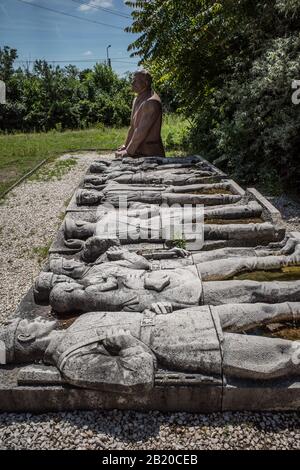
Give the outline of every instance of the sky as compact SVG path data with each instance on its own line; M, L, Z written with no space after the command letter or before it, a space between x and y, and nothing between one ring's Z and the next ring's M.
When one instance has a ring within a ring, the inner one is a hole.
M124 0L0 0L0 47L9 46L18 50L18 61L16 65L23 65L36 59L44 59L50 62L57 61L57 65L63 66L72 63L81 69L91 67L98 61L107 59L107 46L111 45L109 52L113 68L121 77L128 71L133 71L137 69L138 59L130 57L127 47L137 36L124 32L123 28L131 24L130 9L124 4ZM67 16L57 13L51 10L67 13Z

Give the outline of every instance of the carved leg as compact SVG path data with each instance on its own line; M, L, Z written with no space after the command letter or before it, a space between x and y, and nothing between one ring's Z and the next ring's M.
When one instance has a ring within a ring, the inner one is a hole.
M231 332L235 332L246 331L260 325L277 322L285 321L300 320L300 302L291 303L285 302L286 303L274 304L233 304L211 307L213 313L216 313L219 317L222 329Z
M300 374L300 367L299 363L300 355L300 346L297 351L297 344L291 341L285 340L237 334L225 333L223 347L223 369L225 376L250 379L255 380L267 380L296 375Z
M205 305L217 305L237 303L255 303L260 302L274 304L284 302L300 302L300 281L284 282L267 282L245 281L221 281L219 282L203 282L203 300Z

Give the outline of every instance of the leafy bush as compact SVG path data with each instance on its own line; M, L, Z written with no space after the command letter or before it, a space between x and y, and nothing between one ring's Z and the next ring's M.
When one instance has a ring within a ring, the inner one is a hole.
M129 48L134 56L140 56L142 60L151 70L160 89L171 90L180 109L192 123L186 141L192 150L202 153L245 183L263 184L272 190L279 191L282 185L300 189L300 105L296 106L291 102L293 80L300 80L300 35L299 31L300 17L300 0L228 0L224 1L206 0L154 0L150 2L143 0L125 2L133 8L134 22L127 30L138 35Z

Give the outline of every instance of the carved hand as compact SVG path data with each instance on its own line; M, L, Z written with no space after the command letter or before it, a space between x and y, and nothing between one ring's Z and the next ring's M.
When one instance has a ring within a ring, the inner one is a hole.
M154 312L158 315L164 314L168 314L173 312L173 308L171 303L165 302L157 302L159 303L155 303L151 304L150 309L150 310Z
M121 248L117 246L112 246L114 247L110 247L107 252L107 256L110 261L116 261L124 259L124 250Z
M191 253L187 250L177 247L175 247L167 251L174 253L179 257L186 257L190 256Z
M119 328L112 328L107 331L106 337L103 341L104 346L110 353L114 354L118 354L121 350L126 349L142 344L139 340L135 338L131 335L130 331Z

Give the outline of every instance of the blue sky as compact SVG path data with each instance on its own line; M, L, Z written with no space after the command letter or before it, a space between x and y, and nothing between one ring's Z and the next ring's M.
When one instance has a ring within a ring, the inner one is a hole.
M73 63L80 68L91 67L98 60L106 58L106 47L110 44L109 54L112 59L113 69L122 76L126 71L134 71L137 67L138 58L130 58L126 48L136 36L124 32L123 28L131 24L131 19L116 14L130 15L131 9L125 6L123 0L22 0L0 0L0 48L6 45L18 49L18 65L25 64L25 60L44 59L51 61L67 61L67 63L58 63L62 66ZM41 6L83 18L90 21L84 21L47 10L39 8L35 5ZM114 26L114 28L94 23L94 21ZM108 12L95 7L105 8L115 13Z

